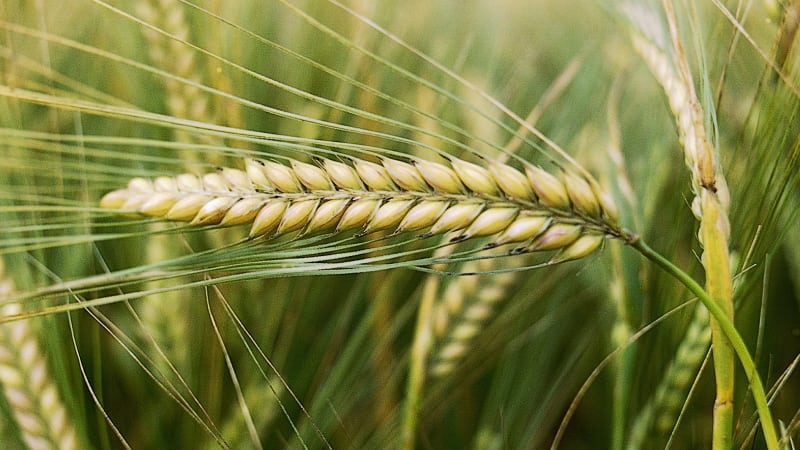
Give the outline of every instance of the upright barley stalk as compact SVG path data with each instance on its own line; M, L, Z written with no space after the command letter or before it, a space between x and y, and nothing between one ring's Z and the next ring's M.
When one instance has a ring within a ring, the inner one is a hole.
M62 403L56 387L53 381L35 331L28 320L23 320L0 325L0 384L16 423L23 441L32 450L59 449L63 450L78 449L79 445L71 419ZM9 297L14 289L12 280L4 270L4 262L0 257L0 302ZM10 303L0 307L0 315L12 315L22 312L20 304Z
M648 40L637 34L633 36L634 44L663 88L675 119L684 153L685 161L691 172L694 197L691 208L700 223L699 240L703 247L702 262L706 275L706 292L718 303L729 319L733 320L733 291L728 249L730 229L727 215L730 199L722 169L705 129L705 120L685 51L682 45L672 2L663 0L672 46L670 57L652 41ZM732 448L733 441L734 352L715 320L712 320L712 334L717 393L714 411L713 445L715 449Z

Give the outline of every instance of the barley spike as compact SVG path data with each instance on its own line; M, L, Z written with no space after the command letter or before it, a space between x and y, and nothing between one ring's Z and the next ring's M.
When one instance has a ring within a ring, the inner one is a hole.
M447 164L417 159L410 163L384 157L379 163L353 158L351 163L323 159L310 163L292 160L287 163L250 159L244 160L244 169L225 168L203 175L182 174L175 177L158 177L152 181L141 178L133 178L125 188L109 192L100 201L101 207L201 225L230 225L251 224L250 237L283 235L290 232L311 233L326 231L360 230L364 234L382 230L393 232L420 232L424 236L455 232L452 242L492 235L488 248L514 243L522 244L511 253L561 250L550 262L560 262L584 257L599 248L605 236L627 239L629 233L617 226L616 206L594 181L566 171L562 179L535 166L526 166L523 171L503 163L488 161L486 167L452 157Z

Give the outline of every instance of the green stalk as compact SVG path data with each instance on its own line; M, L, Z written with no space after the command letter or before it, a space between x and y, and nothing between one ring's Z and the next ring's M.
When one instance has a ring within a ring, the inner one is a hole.
M692 293L696 295L708 310L722 335L726 340L712 334L712 342L714 347L724 345L720 341L727 342L733 349L737 355L750 384L750 388L761 423L767 448L773 450L779 450L777 434L763 385L752 358L745 344L728 315L725 308L716 301L693 279L674 264L652 249L643 240L639 239L630 245L644 256L654 262L688 288ZM716 351L713 357L717 358ZM717 444L715 435L715 445Z
M706 190L701 193L701 208L703 213L699 228L703 246L702 261L706 277L706 293L723 312L729 321L734 322L734 313L732 283L727 242L717 225L721 218L726 220L720 204L713 194ZM730 341L725 337L717 318L712 318L710 322L712 337L711 339L717 391L714 408L713 449L729 449L733 447L734 400L735 378L735 357Z

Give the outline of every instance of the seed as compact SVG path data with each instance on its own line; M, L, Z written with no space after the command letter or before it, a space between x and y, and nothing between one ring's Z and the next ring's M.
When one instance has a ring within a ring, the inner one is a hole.
M547 216L525 214L521 213L498 237L494 239L492 243L487 245L487 247L493 247L514 242L522 242L534 238L543 232L550 224L551 218Z
M282 234L297 230L305 226L319 204L319 199L308 199L294 202L287 208L277 229L277 234Z
M414 206L405 216L398 227L397 231L413 231L429 227L434 224L449 206L448 202L435 200L423 201Z
M246 198L240 200L230 207L230 208L222 219L220 224L224 226L232 226L251 222L260 210L264 203L264 200L259 198Z
M99 205L101 208L114 209L123 209L123 206L127 201L130 197L131 193L128 189L119 189L110 192L104 195L100 200Z
M283 199L274 199L266 204L258 213L254 219L249 235L251 237L261 236L272 232L276 230L282 218L288 207L289 202Z
M153 189L158 192L170 191L174 191L177 189L176 182L175 178L168 177L164 176L158 176L153 182Z
M128 186L127 184L127 189L131 191L144 192L151 192L154 190L152 182L146 179L139 177L135 177L129 181Z
M322 203L314 213L314 215L306 227L305 233L309 233L333 227L338 221L342 215L350 200L348 199L334 199Z
M202 189L202 183L200 179L196 176L192 174L185 173L178 175L175 179L175 186L177 190L182 191L194 191Z
M586 214L591 217L599 217L601 209L600 205L591 187L585 178L571 172L566 172L564 179L568 195L573 205L577 210Z
M310 190L333 190L333 186L326 172L317 166L293 160L291 162L294 173L301 183Z
M396 190L396 187L393 182L387 171L383 166L363 160L355 160L354 165L355 169L362 180L371 190L380 191L389 191Z
M598 249L602 244L604 240L604 236L599 234L589 233L581 236L571 244L561 250L550 262L553 263L557 263L584 258Z
M212 200L214 197L204 194L189 194L184 196L173 205L165 215L166 219L181 221L189 221L193 219L204 205Z
M410 191L426 191L430 188L423 179L419 171L411 164L400 161L388 159L385 159L381 162L395 183L403 189Z
M363 190L364 188L363 184L356 171L349 165L339 162L331 160L324 160L323 165L324 168L335 185L342 189L359 190Z
M430 229L430 234L439 234L444 232L462 229L466 227L475 220L478 215L484 208L484 204L475 202L473 203L466 202L456 204L448 208L439 219Z
M192 221L192 224L197 225L216 224L220 222L231 206L239 200L235 197L218 197L211 200L202 206L195 217Z
M272 191L275 189L274 185L270 182L266 174L266 167L262 161L253 159L245 159L246 171L248 177L256 188L266 191Z
M230 187L234 190L245 192L252 190L252 184L246 172L241 170L229 168L222 168L222 176Z
M385 229L397 226L414 204L414 200L404 199L395 199L387 202L380 206L367 225L365 231L367 233L378 230Z
M297 193L302 192L302 188L293 171L288 167L281 164L270 161L264 161L264 168L265 174L271 183L273 185L282 192L287 193Z
M203 189L207 191L220 192L229 191L229 186L227 182L222 175L218 173L213 172L203 175L202 179Z
M488 170L475 164L460 160L453 160L451 163L455 171L463 183L471 190L481 194L490 195L497 195L497 187L495 182Z
M484 211L476 218L459 238L461 240L473 237L490 235L501 231L508 227L517 215L519 210L511 207L499 207L488 209Z
M556 177L536 166L530 165L526 167L526 175L532 186L534 191L543 205L560 210L569 210L570 206L569 196L564 185Z
M541 251L556 250L566 246L577 240L581 234L582 230L581 226L572 224L558 223L550 227L540 236L539 236L529 248L528 251Z
M340 220L337 226L337 231L341 231L361 227L371 218L382 202L378 199L372 198L363 198L355 201L349 205Z
M526 200L531 198L532 192L530 185L526 177L522 173L508 165L497 163L489 163L488 169L502 191L510 198L522 199Z
M440 192L456 194L464 192L464 187L454 170L442 164L423 160L415 160L414 164L426 182L436 190Z
M144 214L152 216L162 216L168 212L178 199L176 194L173 190L169 192L155 192L149 196L146 201L139 206L139 211Z

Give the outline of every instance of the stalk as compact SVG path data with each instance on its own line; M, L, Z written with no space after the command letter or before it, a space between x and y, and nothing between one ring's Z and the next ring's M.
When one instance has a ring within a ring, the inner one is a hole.
M769 450L779 450L777 434L763 385L752 358L744 342L735 327L724 305L715 299L687 274L668 260L648 246L643 240L637 239L630 245L675 278L696 295L708 310L712 317L712 327L716 328L718 334L714 335L712 330L712 342L714 347L729 345L736 354L747 377L762 427L766 444ZM725 291L711 282L708 290ZM714 442L715 448L718 443L715 430ZM715 351L714 358L716 363L717 355ZM708 249L705 253L713 255ZM730 442L728 448L733 447ZM731 366L730 372L734 371Z

